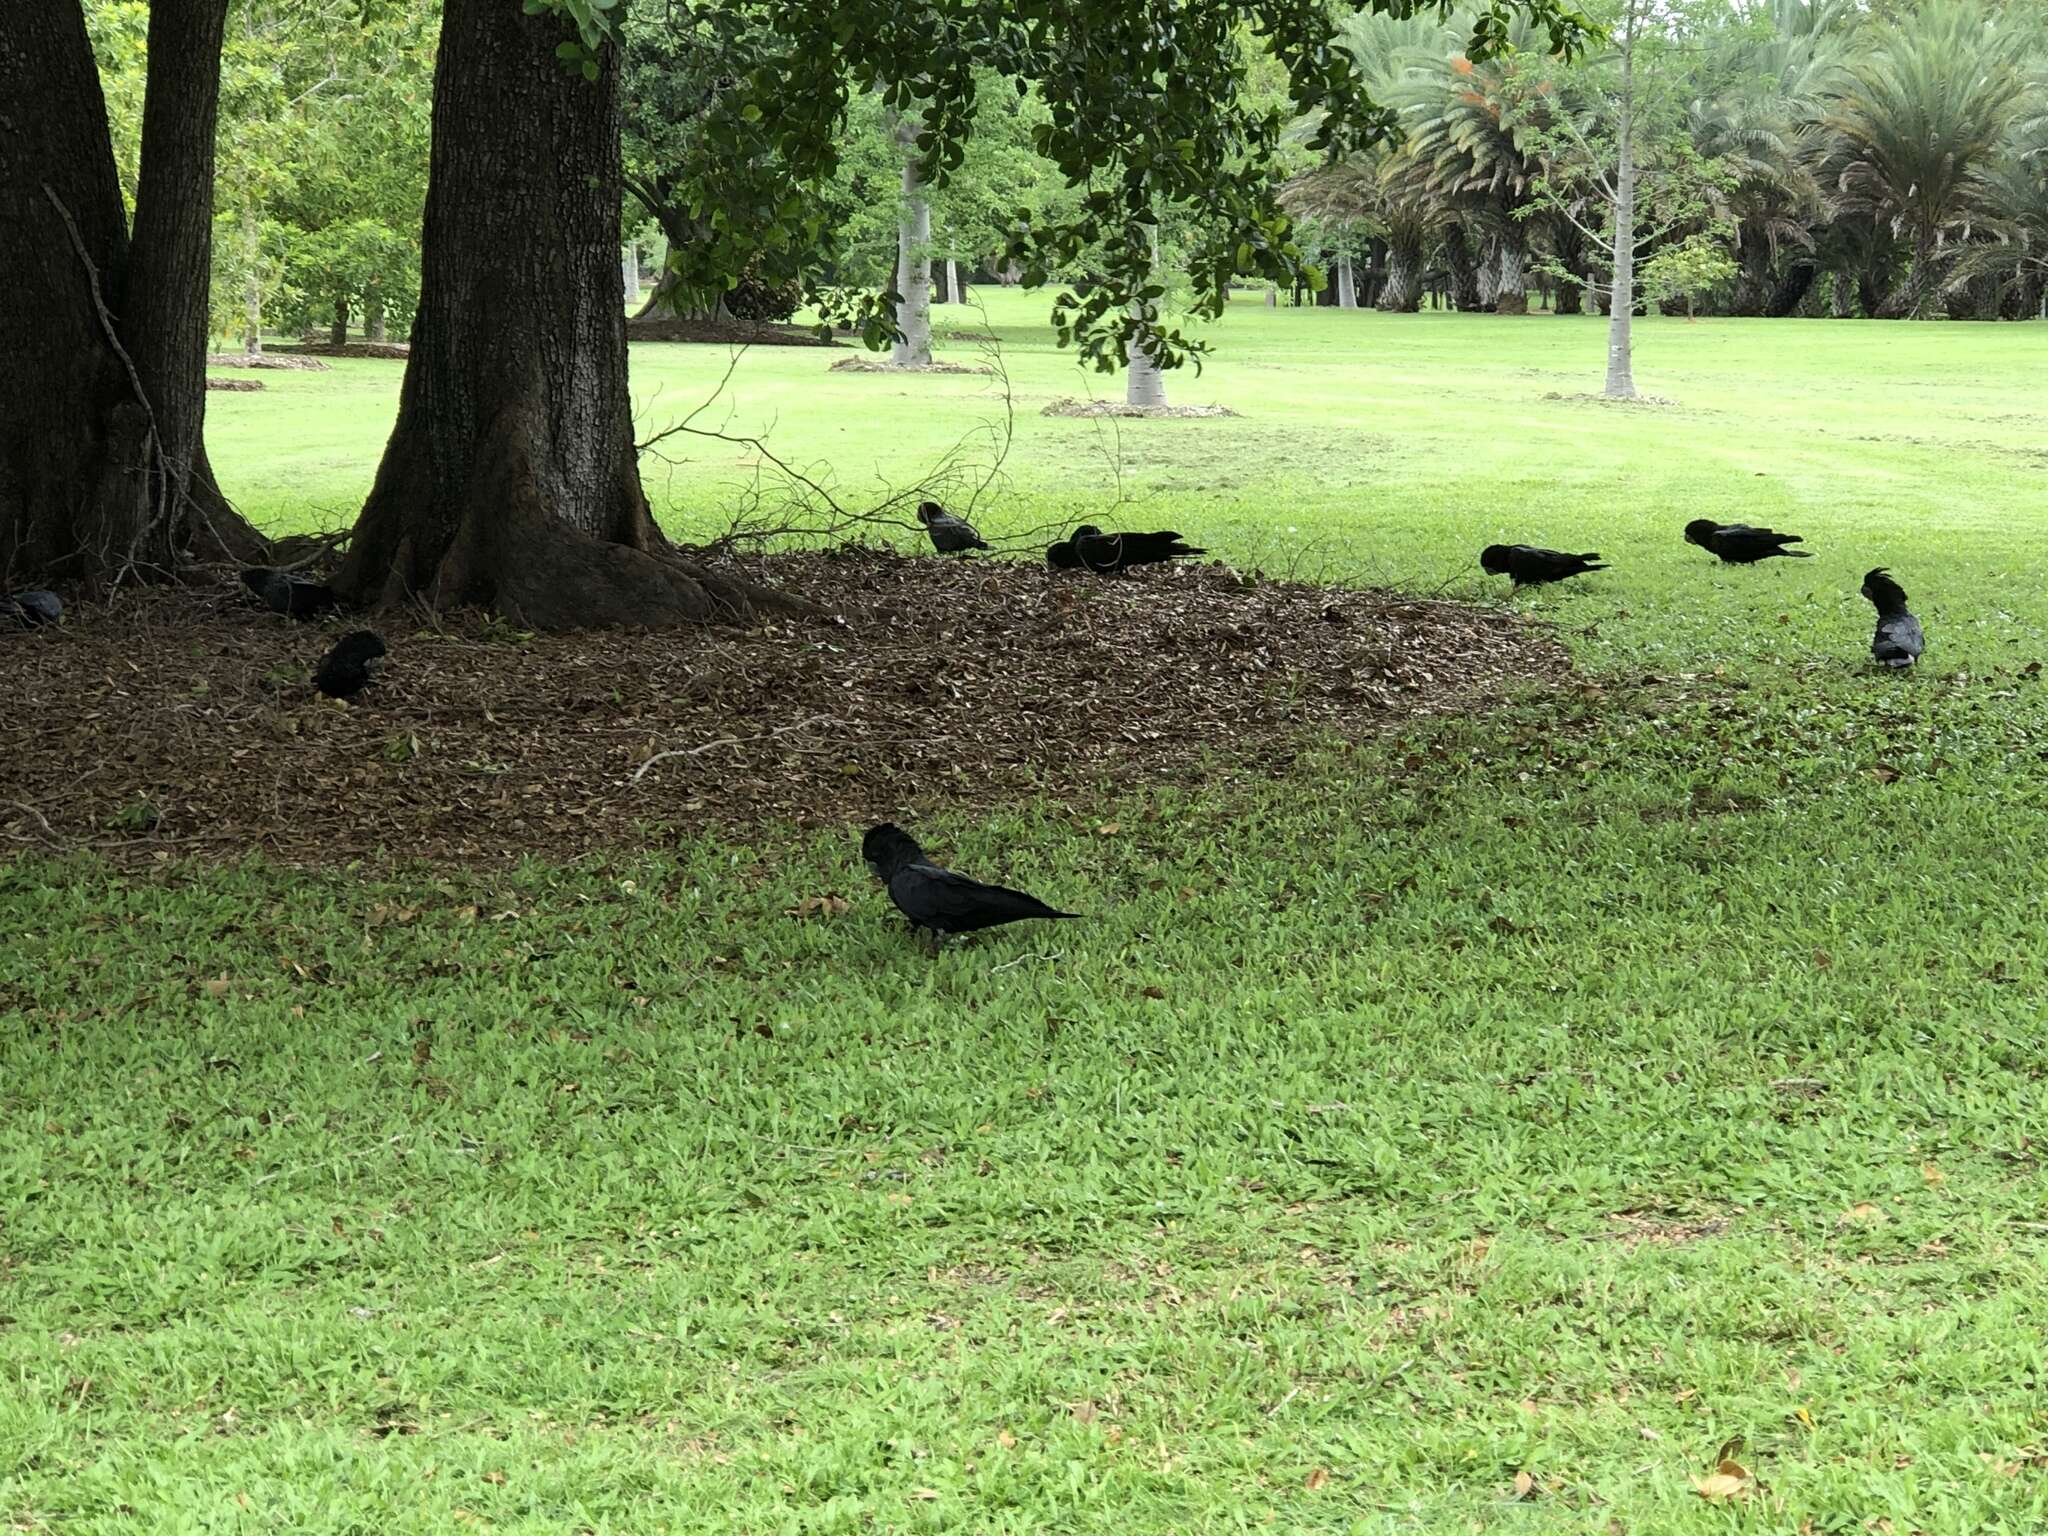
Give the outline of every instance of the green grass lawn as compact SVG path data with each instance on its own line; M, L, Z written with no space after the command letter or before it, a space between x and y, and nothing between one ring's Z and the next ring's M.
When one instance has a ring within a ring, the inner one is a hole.
M0 865L0 1517L19 1531L1011 1532L2036 1533L2048 1525L2048 1132L2048 327L1647 321L1639 382L1675 404L1626 410L1572 397L1598 385L1600 322L1244 310L1176 397L1232 405L1237 420L1122 423L1123 518L1178 528L1241 563L1504 598L1472 565L1479 545L1507 535L1606 553L1616 569L1516 603L1558 626L1581 668L1568 687L1320 755L1262 792L1126 789L974 819L903 807L962 868L1021 883L1089 920L999 933L927 960L855 865L853 830L486 873L172 866L136 879L84 858ZM756 350L734 376L735 421L860 494L904 483L992 407L982 380L826 374L827 353ZM213 458L229 491L274 527L343 521L368 485L398 387L395 366L353 363L211 400ZM1113 503L1101 428L1036 412L1086 383L1015 295L1000 297L1020 430L984 530L999 535ZM1931 635L1917 676L1872 675L1860 574L1881 562L1899 574ZM1804 532L1817 558L1725 571L1677 537L1688 517L1740 514ZM650 427L717 380L722 353L650 346L633 357ZM654 485L676 530L713 528L746 469L734 449ZM1694 1486L1738 1435L1747 1498L1710 1504ZM837 917L785 911L828 892L852 903Z

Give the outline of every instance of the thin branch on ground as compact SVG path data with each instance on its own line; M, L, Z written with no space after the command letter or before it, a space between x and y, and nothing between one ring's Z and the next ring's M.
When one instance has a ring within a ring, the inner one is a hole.
M766 732L744 737L724 737L689 748L661 752L650 758L637 769L630 782L637 783L659 762L679 757L693 758L716 749L743 746L776 739L816 725L838 725L843 723L831 716L817 715L792 724Z

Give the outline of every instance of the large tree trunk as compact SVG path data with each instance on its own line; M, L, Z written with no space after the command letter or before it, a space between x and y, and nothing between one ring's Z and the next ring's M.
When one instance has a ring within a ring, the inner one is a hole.
M654 525L638 476L626 376L625 318L618 294L617 220L621 194L617 47L602 49L595 83L563 68L554 51L568 34L562 20L499 0L446 0L434 83L430 174L423 235L422 287L396 424L336 584L348 600L485 606L526 627L557 629L613 624L657 625L736 615L778 599L680 561Z
M387 319L384 298L373 293L365 296L364 321L366 339L372 342L381 343L387 340Z
M1444 235L1444 253L1449 276L1449 298L1452 309L1467 312L1480 309L1478 265L1463 225L1453 223Z
M9 302L0 308L0 425L0 576L77 581L96 591L129 577L164 574L183 550L237 558L263 544L220 500L202 444L215 119L226 0L159 0L151 11L142 152L133 238L126 231L100 85L80 7L74 3L0 4L0 267L10 278Z
M1752 229L1738 228L1738 274L1730 304L1729 314L1740 317L1757 317L1767 313L1772 285L1770 248L1766 237Z
M1499 291L1501 264L1497 242L1489 238L1481 242L1476 261L1475 290L1479 310L1489 312L1494 310Z
M1377 304L1379 310L1392 313L1413 313L1419 308L1422 282L1421 248L1416 241L1408 239L1389 239L1386 276Z
M1337 263L1337 306L1343 309L1357 309L1358 302L1352 258L1348 252L1340 252Z
M1871 312L1873 318L1887 320L1915 318L1938 286L1938 257L1931 239L1921 243L1906 268Z
M903 301L895 317L900 336L892 345L890 364L898 368L926 367L931 364L931 209L915 143L915 128L899 121L895 136L903 157L902 196L898 228L897 290Z
M1777 280L1765 305L1765 314L1774 318L1784 318L1798 313L1806 302L1815 280L1817 270L1811 260L1795 260Z
M638 246L633 242L627 242L623 248L621 271L624 303L639 304L642 299L642 287L640 279Z
M347 345L350 316L350 301L348 295L340 295L335 299L330 327L330 344L337 349Z
M1512 223L1501 241L1499 278L1494 304L1495 312L1501 314L1527 314L1529 309L1526 278L1527 260L1526 227L1518 223Z

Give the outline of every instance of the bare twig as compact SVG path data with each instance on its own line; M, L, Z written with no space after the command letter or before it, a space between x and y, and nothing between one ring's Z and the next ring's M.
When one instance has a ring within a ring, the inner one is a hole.
M716 749L750 745L762 741L775 739L815 725L843 723L831 716L819 715L771 731L745 737L724 737L690 748L665 751L651 757L634 773L630 782L638 783L653 766L665 760L680 757L695 757Z

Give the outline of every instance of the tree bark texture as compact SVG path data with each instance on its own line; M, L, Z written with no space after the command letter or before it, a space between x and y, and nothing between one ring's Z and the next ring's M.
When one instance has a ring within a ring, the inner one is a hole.
M1814 286L1817 270L1811 260L1794 260L1777 279L1765 306L1765 314L1773 318L1789 317L1800 312Z
M330 344L337 348L344 347L348 340L350 313L350 303L347 295L336 297L330 327Z
M1632 319L1634 307L1635 207L1636 188L1633 135L1633 47L1635 39L1636 10L1632 0L1628 12L1621 56L1621 84L1618 118L1618 161L1614 181L1614 219L1612 281L1609 298L1609 337L1604 393L1608 398L1633 399L1638 397L1632 374Z
M1337 306L1343 309L1355 309L1359 306L1352 259L1349 252L1339 254L1337 265Z
M898 234L897 292L903 297L896 318L900 336L892 345L890 363L896 367L925 367L931 364L931 220L929 199L917 156L914 127L899 122L895 136L903 158Z
M263 355L262 329L263 317L263 303L260 265L261 255L259 226L254 202L248 202L243 206L240 231L245 265L243 347L246 356L259 357Z
M1413 313L1419 308L1422 286L1422 253L1419 243L1411 239L1391 238L1388 244L1388 259L1385 278L1377 303L1378 310L1391 313Z
M79 4L0 5L0 264L13 288L0 314L0 423L0 577L74 581L95 592L124 579L165 574L188 549L215 558L247 558L264 544L221 501L202 447L215 122L226 0L158 0L151 13L142 154L133 237L126 228L101 90Z
M1450 301L1452 308L1465 313L1481 309L1478 266L1464 226L1453 224L1446 232L1444 238L1444 255L1449 274Z
M1525 227L1515 223L1501 239L1499 278L1494 305L1497 314L1527 314L1529 309L1527 289L1527 248Z
M617 49L605 47L595 83L563 68L554 51L567 35L563 21L499 0L446 0L436 69L420 298L395 427L335 585L349 601L484 606L531 628L689 623L781 604L769 594L713 576L676 557L654 524L642 490L632 433L616 237L621 177Z

